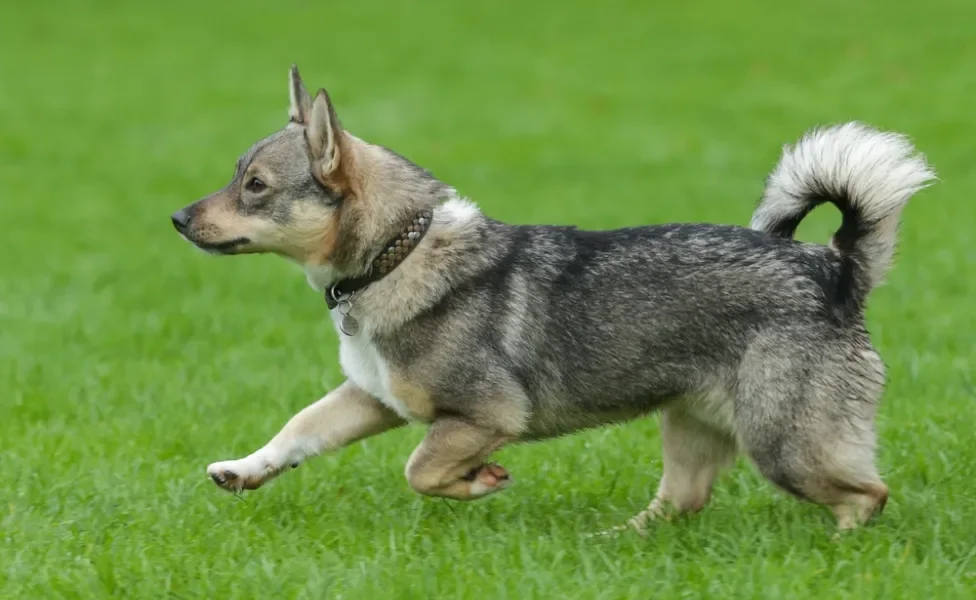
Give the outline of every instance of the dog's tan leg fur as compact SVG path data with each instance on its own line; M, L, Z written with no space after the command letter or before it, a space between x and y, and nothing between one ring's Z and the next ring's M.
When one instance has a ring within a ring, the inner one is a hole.
M629 521L628 525L641 532L650 520L667 516L670 509L678 513L695 512L703 508L710 498L714 481L720 471L730 465L736 455L736 445L734 439L719 432L689 415L677 406L665 410L662 415L662 432L664 472L655 498L647 508Z
M448 417L435 420L430 427L424 440L415 450L408 461L405 472L409 484L420 494L466 500L475 499L504 489L511 481L507 473L500 465L484 463L486 457L505 444L508 438L494 431L477 427L461 419Z
M261 449L242 459L214 463L207 467L207 473L220 487L232 491L256 489L290 466L296 466L308 458L329 451L335 450L359 440L405 424L405 421L374 398L353 384L347 381L318 401L307 407L291 418L278 434Z
M888 487L883 484L878 484L863 493L850 493L842 501L830 506L831 510L837 520L838 529L842 531L855 529L883 511L888 498Z

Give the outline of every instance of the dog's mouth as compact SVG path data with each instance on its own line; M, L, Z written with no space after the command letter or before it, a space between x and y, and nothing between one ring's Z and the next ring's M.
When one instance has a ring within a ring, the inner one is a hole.
M192 240L189 240L199 248L210 253L227 255L236 254L242 248L250 244L250 240L245 237L239 237L230 240L216 243L210 243Z

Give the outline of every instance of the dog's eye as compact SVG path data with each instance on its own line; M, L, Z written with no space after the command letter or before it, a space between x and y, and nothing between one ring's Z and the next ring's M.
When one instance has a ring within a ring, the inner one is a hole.
M264 191L267 187L265 183L258 177L251 177L247 182L244 188L253 193L258 193Z

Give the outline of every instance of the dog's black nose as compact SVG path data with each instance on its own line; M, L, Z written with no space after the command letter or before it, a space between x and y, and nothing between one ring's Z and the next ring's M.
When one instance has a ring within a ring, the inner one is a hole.
M190 213L185 209L181 209L173 214L171 217L174 226L178 231L183 232L188 227L190 220Z

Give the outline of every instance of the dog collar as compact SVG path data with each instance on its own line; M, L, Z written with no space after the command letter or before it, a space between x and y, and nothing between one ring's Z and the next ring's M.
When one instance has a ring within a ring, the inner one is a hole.
M330 311L343 304L348 304L351 296L386 276L402 263L423 238L431 225L432 217L432 211L421 211L404 230L388 243L385 249L376 256L370 265L369 271L364 275L359 277L341 280L326 289L325 294L325 300Z

